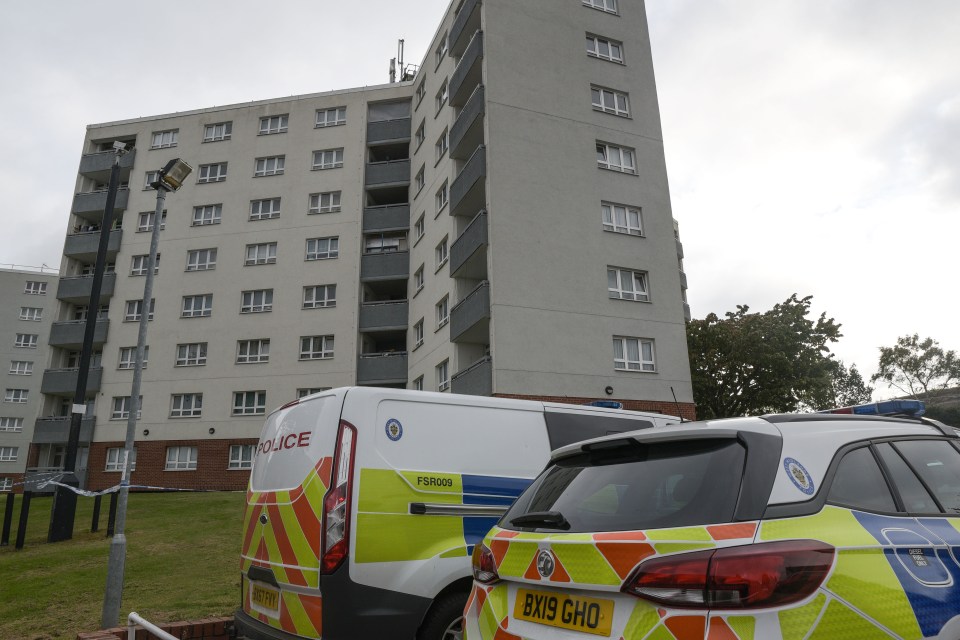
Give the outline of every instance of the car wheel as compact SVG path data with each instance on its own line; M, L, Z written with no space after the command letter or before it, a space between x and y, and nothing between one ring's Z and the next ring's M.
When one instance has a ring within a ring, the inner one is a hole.
M417 636L417 640L463 640L463 614L468 596L468 593L452 593L439 598L434 604L426 616Z

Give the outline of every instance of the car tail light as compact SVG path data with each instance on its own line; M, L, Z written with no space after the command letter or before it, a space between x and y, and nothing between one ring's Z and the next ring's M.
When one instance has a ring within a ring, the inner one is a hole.
M492 584L500 580L496 567L496 563L492 552L485 544L481 543L475 546L472 556L472 567L474 579L483 584Z
M623 587L624 592L664 605L683 608L740 609L783 606L805 599L818 589L831 569L836 552L832 546L814 540L795 540L734 547L655 558L642 563Z
M331 486L324 498L323 505L321 573L326 574L332 573L343 563L349 551L350 518L352 481L355 452L356 428L345 421L341 421L331 475Z

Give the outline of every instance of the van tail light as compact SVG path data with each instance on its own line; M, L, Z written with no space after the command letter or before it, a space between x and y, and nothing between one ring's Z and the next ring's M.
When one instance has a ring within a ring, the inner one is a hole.
M356 428L345 421L341 421L334 456L330 488L324 498L323 505L321 574L333 573L343 563L349 552L351 494L356 442Z
M476 581L485 584L491 584L499 582L500 578L497 572L495 560L492 552L484 543L480 543L475 546L472 556L472 566L473 576Z
M740 609L779 607L803 600L815 593L829 573L835 559L835 548L815 540L794 540L734 547L654 558L643 562L625 584L624 592L667 606L682 608Z

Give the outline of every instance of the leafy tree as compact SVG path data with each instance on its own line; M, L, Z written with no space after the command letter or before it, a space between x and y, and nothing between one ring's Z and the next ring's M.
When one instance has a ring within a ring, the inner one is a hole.
M832 407L842 407L868 403L872 401L873 387L867 385L854 364L847 369L842 361L834 361L833 386L833 399L829 406L821 406L816 409L824 409Z
M922 395L926 397L936 396L952 384L960 380L960 360L954 350L944 351L936 340L928 337L921 340L917 334L898 337L895 347L881 347L877 373L871 377L871 382L882 381L907 395L917 398Z
M832 405L835 397L834 382L837 365L827 346L842 336L839 325L824 313L815 321L809 318L812 296L801 298L794 294L765 313L750 313L747 305L737 305L737 312L727 312L724 319L712 313L705 318L688 322L687 333L694 394L700 415L705 418L729 417L774 412L793 412L802 406L821 407Z

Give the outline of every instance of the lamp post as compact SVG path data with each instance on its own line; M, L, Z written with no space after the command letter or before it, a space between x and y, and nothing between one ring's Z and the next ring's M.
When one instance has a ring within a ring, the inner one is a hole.
M162 224L165 199L168 192L177 191L192 170L191 166L177 157L167 163L160 171L157 181L150 185L157 191L156 206L153 222L143 297L140 308L140 319L123 456L123 465L117 505L116 521L109 554L107 581L101 621L101 628L115 627L119 620L123 583L126 548L125 525L136 424L140 406L140 393L148 324L151 310L151 302L160 228Z
M71 420L64 462L64 474L59 482L69 486L57 486L55 491L48 534L48 542L58 542L72 538L77 499L77 495L70 487L79 487L79 480L75 473L81 426L86 409L86 389L95 331L99 313L100 298L116 199L119 183L121 158L127 151L125 143L113 142L113 149L116 155L111 169L103 218L101 224L99 243L87 312L84 335L78 367L77 384L71 410Z

